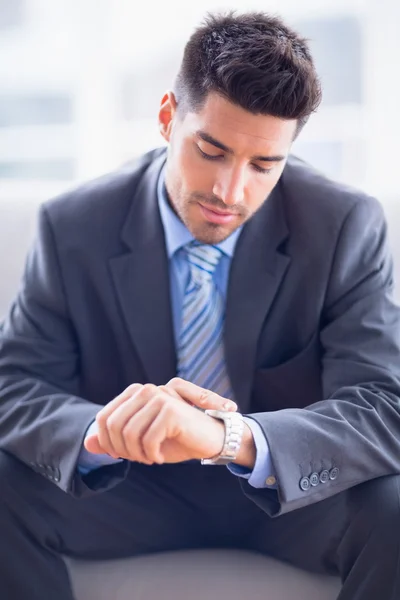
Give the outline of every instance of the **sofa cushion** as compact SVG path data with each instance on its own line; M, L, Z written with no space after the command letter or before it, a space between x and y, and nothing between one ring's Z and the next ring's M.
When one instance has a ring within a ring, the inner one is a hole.
M341 585L337 578L318 574L311 574L256 553L237 550L192 550L158 554L114 561L90 562L66 560L70 571L76 600L174 600L245 600L291 600L334 600L337 596Z

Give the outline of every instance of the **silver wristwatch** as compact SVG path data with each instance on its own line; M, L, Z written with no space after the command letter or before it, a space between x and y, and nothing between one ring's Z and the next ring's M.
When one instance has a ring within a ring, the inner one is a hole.
M244 423L242 415L236 412L215 410L207 409L205 413L224 422L225 428L225 437L223 449L219 455L206 459L201 459L201 465L225 465L234 461L237 457L242 441L244 427Z

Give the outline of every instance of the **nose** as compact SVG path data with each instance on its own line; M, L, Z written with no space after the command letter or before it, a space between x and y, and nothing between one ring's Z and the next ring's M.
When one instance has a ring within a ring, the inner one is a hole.
M223 201L227 206L231 206L243 203L245 186L245 173L243 169L235 169L234 171L230 170L223 171L218 174L218 177L214 184L213 193Z

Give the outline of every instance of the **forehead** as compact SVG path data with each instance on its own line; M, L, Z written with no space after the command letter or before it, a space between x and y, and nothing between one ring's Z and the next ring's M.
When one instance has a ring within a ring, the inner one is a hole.
M197 130L202 130L234 150L240 151L249 148L253 154L259 150L261 155L269 152L287 154L293 141L297 125L297 120L285 120L268 115L255 115L232 103L217 94L209 94L204 105L201 110L195 113L189 112L184 119L185 126L190 134L195 134Z

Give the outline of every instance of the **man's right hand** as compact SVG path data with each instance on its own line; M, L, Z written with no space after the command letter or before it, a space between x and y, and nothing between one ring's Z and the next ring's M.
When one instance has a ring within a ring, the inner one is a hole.
M167 394L173 398L204 410L206 409L227 410L236 411L237 407L235 403L212 392L180 378L173 378L167 385L158 387L152 385L132 384L117 397L100 410L96 418L98 426L98 434L90 436L85 439L85 448L90 452L97 454L108 454L115 458L119 458L120 454L115 451L111 438L115 438L115 427L116 415L121 413L122 406L139 393L144 387L148 388L152 388L146 396L150 398L159 390ZM123 430L127 422L124 414L124 421L119 428L121 437L123 435ZM110 436L110 425L112 428L112 436Z

